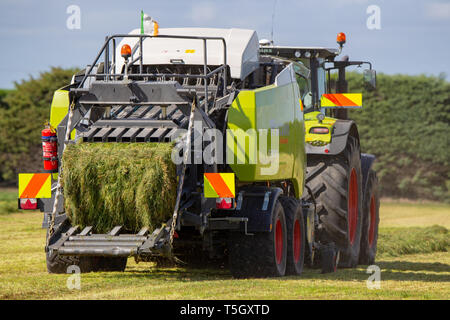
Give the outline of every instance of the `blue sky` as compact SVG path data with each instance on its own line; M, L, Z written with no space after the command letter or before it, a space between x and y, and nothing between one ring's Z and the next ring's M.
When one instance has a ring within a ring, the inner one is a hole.
M12 88L15 82L47 70L52 66L70 67L74 66L81 67L91 63L107 34L126 33L139 26L141 9L158 21L161 27L238 27L256 30L260 38L270 38L274 0L180 1L161 0L155 1L43 0L39 1L23 0L0 0L0 38L2 45L0 52L0 88ZM335 33L346 32L348 41L343 51L352 59L372 61L376 70L384 73L427 74L438 75L444 71L450 80L450 0L277 0L275 6L274 35L275 45L305 45L335 47ZM79 5L81 12L81 29L72 31L65 26L69 16L66 11L69 5ZM369 5L376 5L380 8L381 30L368 30L366 23L369 16L366 12Z

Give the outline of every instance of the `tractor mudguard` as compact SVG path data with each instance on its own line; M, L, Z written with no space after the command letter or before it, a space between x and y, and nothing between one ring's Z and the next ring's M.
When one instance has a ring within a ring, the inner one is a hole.
M374 155L368 154L363 154L365 153L361 154L361 167L362 175L363 191L365 192L366 189L368 176L370 171L372 167L372 165L376 158Z
M336 155L342 152L345 148L347 144L348 135L351 134L355 136L359 141L359 137L356 125L353 120L342 120L338 119L334 124L332 133L331 137L331 141L328 145L317 147L307 143L305 149L307 154L317 154L332 155Z
M258 232L270 232L272 227L272 217L278 197L283 193L282 189L275 187L254 186L240 191L237 195L237 204L235 217L241 217L248 218L247 227L247 232L251 233ZM241 231L244 231L244 224L241 224Z

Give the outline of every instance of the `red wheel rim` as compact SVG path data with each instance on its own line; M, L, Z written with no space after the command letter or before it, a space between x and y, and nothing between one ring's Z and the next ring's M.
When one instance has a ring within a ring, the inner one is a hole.
M296 220L294 226L294 233L293 237L294 241L293 245L294 255L294 262L297 263L298 263L300 259L301 247L301 230L299 220Z
M372 196L370 202L370 216L369 235L369 246L372 247L374 239L375 233L375 227L376 213L375 202L375 198L376 197Z
M276 223L275 234L275 242L276 260L277 264L281 264L283 255L283 232L282 228L281 221L278 219Z
M353 244L355 239L357 225L358 213L358 184L356 170L353 168L351 172L350 179L349 187L348 208L348 221L349 235L350 243Z

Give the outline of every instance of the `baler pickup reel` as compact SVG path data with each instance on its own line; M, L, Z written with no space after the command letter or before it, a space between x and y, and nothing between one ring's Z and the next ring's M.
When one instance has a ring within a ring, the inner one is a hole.
M133 256L142 260L150 256L170 256L170 245L169 241L171 218L166 224L155 230L150 234L148 228L143 228L136 234L119 234L122 230L122 226L116 226L109 232L105 234L92 234L92 226L85 227L81 232L78 226L71 227L57 242L49 246L49 249L63 256L98 256L121 257L128 257Z

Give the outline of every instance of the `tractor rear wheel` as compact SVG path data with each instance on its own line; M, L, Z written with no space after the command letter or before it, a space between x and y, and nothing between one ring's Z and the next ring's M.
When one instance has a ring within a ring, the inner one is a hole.
M279 201L277 201L272 217L272 228L270 232L260 232L253 235L246 235L240 232L233 232L230 234L229 253L229 264L231 273L235 278L250 277L268 277L273 276L277 277L284 276L286 271L287 255L287 235L286 220L284 210Z
M286 197L279 197L284 210L286 219L287 235L287 257L286 274L293 275L300 275L303 271L305 255L305 226L302 207L300 201L294 198Z
M379 209L378 180L375 171L370 170L368 175L367 186L364 194L363 213L364 211L363 220L360 256L359 261L362 264L369 265L374 263L377 249L377 248L379 217Z
M317 207L317 211L319 218L319 231L318 236L320 241L324 244L334 242L340 252L340 261L339 266L344 267L356 267L359 257L362 223L362 190L361 165L359 143L355 137L349 136L345 150L337 156L323 156L309 155L306 182L311 189L316 199Z

